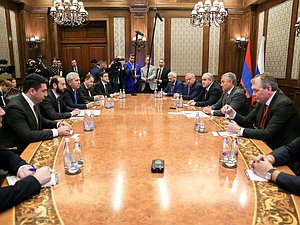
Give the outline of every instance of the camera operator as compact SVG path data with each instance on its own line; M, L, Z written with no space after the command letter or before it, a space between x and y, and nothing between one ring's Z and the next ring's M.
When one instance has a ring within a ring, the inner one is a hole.
M121 56L116 56L116 57L111 63L108 67L109 69L109 79L112 86L115 91L119 90L120 89L124 89L125 87L125 82L123 74L124 71L123 68L121 61L124 61L124 58L121 58Z
M42 61L42 56L38 56L36 61L32 59L29 59L26 64L27 71L27 75L34 73L39 74L45 77L49 77L47 68L46 67Z

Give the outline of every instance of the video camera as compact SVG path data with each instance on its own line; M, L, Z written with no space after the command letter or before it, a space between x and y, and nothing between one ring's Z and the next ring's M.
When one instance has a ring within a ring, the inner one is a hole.
M2 66L0 65L0 74L7 72L7 73L12 74L10 73L15 73L15 66ZM6 59L0 59L0 64L4 65L6 65L8 62L8 60Z
M41 74L43 70L47 69L46 68L42 61L42 55L41 55L39 56L38 56L36 60L30 59L28 60L26 64L27 72L28 74L35 73Z
M120 58L118 57L114 59L114 63L116 63L121 61L125 61L125 59L124 58Z

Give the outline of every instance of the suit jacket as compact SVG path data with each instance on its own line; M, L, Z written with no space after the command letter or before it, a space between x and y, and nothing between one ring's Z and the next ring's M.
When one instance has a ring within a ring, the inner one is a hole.
M157 87L157 83L153 81L156 77L156 68L152 65L150 65L148 76L149 80L149 82L148 82L151 89L151 90L155 90ZM141 91L143 91L145 89L146 85L146 81L147 75L148 65L145 65L145 66L141 68Z
M164 67L162 72L160 78L162 81L162 83L158 83L157 81L157 86L158 90L162 90L160 89L164 90L168 84L168 75L170 72L170 70ZM158 79L159 71L160 68L159 67L156 71L156 79Z
M79 91L78 89L79 97L85 101L83 102L92 102L94 101L95 91L94 93L94 88L92 87L88 89L86 87L84 83L83 82L80 86ZM92 96L89 96L89 92L87 91L90 91L91 95Z
M85 79L85 76L83 72L83 69L79 67L77 67L78 72L77 73L79 74L81 83L83 83ZM70 69L69 67L68 73L71 72L76 72L74 68L75 67L71 67Z
M269 109L265 119L264 126L263 128L260 128L260 123L262 119L264 111L264 105L258 103L254 109L246 116L243 116L237 113L234 119L240 126L245 127L243 133L243 137L252 138L261 140L265 141L268 146L273 149L277 148L281 146L290 142L300 135L300 120L297 109L291 100L286 96L278 91L277 91L272 100L269 106Z
M217 82L214 81L207 92L206 88L203 88L202 92L195 98L194 99L196 102L195 106L201 107L210 106L214 104L218 101L222 94L222 90L220 86Z
M176 80L175 83L176 84L174 84L170 82L169 82L167 86L164 90L165 93L167 93L166 96L173 96L174 94L175 93L182 94L184 84L183 86L183 84L180 80ZM174 85L173 92L172 90L172 86Z
M5 187L0 188L0 211L3 211L13 206L18 204L23 201L30 198L34 195L39 194L41 186L37 179L33 176L29 176L19 181L13 186ZM0 168L6 170L10 171L12 174L16 174L20 166L28 164L23 160L16 154L10 151L4 149L0 149Z
M51 89L48 90L48 95L39 105L42 115L46 118L52 120L64 119L72 117L70 112L74 110L73 108L67 106L64 101L62 95L60 95L60 102L59 100L61 112L59 114L58 104L56 98L56 97Z
M286 165L291 162L295 162L300 160L300 136L293 141L285 146L281 146L281 147L274 150L271 154L275 157L275 161L274 166L277 166ZM291 191L293 194L300 195L300 178L299 176L295 176L281 172L277 177L276 181L279 186L284 188L287 190Z
M200 94L203 89L203 88L200 82L199 81L195 81L195 82L190 88L189 95L188 92L188 85L186 84L185 83L183 89L182 98L185 100L191 100L195 98Z
M213 115L218 116L224 116L220 109L225 105L227 104L231 106L236 112L242 115L247 115L249 112L249 106L248 101L245 95L244 90L238 87L234 87L230 93L229 97L227 93L228 92L223 92L222 97L218 100L219 101L210 107L214 110Z
M94 81L95 83L99 81L100 79L101 70L100 69L98 66L93 66L95 67L91 67L89 70L89 72L93 75L94 79Z
M77 103L75 103L74 92L70 86L68 84L65 91L63 94L63 100L65 101L66 105L72 108L85 109L87 108L87 106L83 99L82 99L77 90L76 93Z
M33 112L24 97L20 94L9 102L6 108L6 114L3 120L3 126L0 130L0 141L1 147L18 147L18 153L22 153L22 152L30 143L40 141L51 139L53 138L52 130L41 130L46 129L56 128L57 122L46 119L40 114L39 106L36 104L36 113L38 120L38 125L35 117Z
M136 72L137 78L135 79L133 78L132 69L133 66L129 61L124 64L124 73L125 85L125 89L126 93L136 93L137 91L137 87L138 83L137 81L141 76L140 68L138 64L136 64Z
M111 93L112 95L115 91L115 89L114 91L109 81L106 85L106 92L105 90L102 82L100 81L96 83L94 87L94 92L98 95L110 96Z

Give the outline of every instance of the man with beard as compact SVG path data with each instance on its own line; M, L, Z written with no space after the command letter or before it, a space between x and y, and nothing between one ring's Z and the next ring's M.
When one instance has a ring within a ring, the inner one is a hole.
M62 95L66 89L66 85L65 78L58 75L56 75L51 79L50 83L50 87L52 87L48 90L48 94L47 96L40 104L40 109L43 116L48 119L53 120L70 118L71 116L75 116L79 114L79 109L74 109L66 105L64 101L63 100Z

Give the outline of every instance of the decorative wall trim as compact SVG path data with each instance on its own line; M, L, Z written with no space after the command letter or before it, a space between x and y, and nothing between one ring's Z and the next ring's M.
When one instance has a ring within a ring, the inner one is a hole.
M291 79L296 80L300 79L299 78L298 75L299 77L300 58L300 37L295 37L294 46L293 60L292 67ZM297 19L300 15L300 3L298 6L298 10Z
M7 59L8 61L8 65L10 65L10 58L9 47L7 29L6 21L6 17L5 8L2 6L0 6L0 19L1 23L0 28L0 50L1 48L0 54L0 58L3 59Z
M12 39L14 59L15 69L15 73L17 78L20 78L21 76L20 68L19 53L18 39L17 35L16 18L15 12L12 10L10 10L10 17L12 33Z
M219 59L219 54L220 36L220 27L212 26L210 27L209 42L209 57L208 72L212 73L214 75L218 75Z
M112 57L116 57L118 55L125 58L126 57L125 44L125 18L123 17L115 17L114 20L114 56Z
M155 66L158 67L158 63L160 58L164 58L165 40L165 19L164 17L162 22L158 19L157 18L156 27L154 39L154 47L153 45L154 51L154 58L153 56ZM154 17L153 24L155 19Z
M262 36L265 34L263 34L264 28L264 26L265 12L263 11L259 13L259 17L258 32L257 39L258 37L257 42L257 48L256 59L258 59L261 43Z

